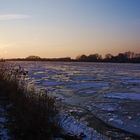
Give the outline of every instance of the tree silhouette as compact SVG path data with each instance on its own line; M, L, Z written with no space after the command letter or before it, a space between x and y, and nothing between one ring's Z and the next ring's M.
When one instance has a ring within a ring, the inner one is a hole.
M27 60L31 60L36 61L34 60L38 60L42 59L38 56L36 56L32 55L25 58Z
M140 54L136 54L133 52L127 51L129 52L119 53L118 55L114 56L111 54L106 54L104 59L103 60L102 56L96 53L95 54L91 54L87 56L83 54L83 55L77 57L76 59L77 61L88 62L111 62L118 63L116 62L123 63L129 62L132 63L140 63Z

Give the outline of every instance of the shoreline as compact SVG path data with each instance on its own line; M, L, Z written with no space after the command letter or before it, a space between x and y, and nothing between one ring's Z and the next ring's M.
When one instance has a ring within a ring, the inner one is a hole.
M18 81L19 82L21 82L21 88L17 83L17 79L18 77L18 73L15 73L15 79L12 81L8 81L6 80L0 81L1 84L3 84L0 88L1 89L5 90L6 95L8 95L8 99L10 97L10 100L18 106L20 108L12 108L16 111L18 110L18 113L22 110L26 111L24 113L22 112L20 117L25 115L27 118L29 117L31 121L33 117L34 118L35 113L38 117L41 122L42 118L40 119L40 113L41 114L46 112L39 112L38 111L46 109L44 110L48 109L43 107L47 105L46 104L45 102L51 101L52 97L47 97L49 96L45 93L44 95L42 92L38 92L36 95L35 87L29 92L23 88L25 82L23 81ZM63 127L63 130L67 130L66 131L62 133L60 132L56 134L54 133L56 135L62 138L69 137L70 137L76 140L77 139L82 139L87 140L93 137L93 140L96 136L96 139L106 139L106 134L99 130L103 127L102 125L102 118L99 117L101 114L98 116L101 120L99 120L99 124L96 119L90 124L91 128L90 128L88 124L85 123L85 126L83 122L82 124L81 118L77 118L77 120L75 116L71 115L77 113L77 109L75 113L75 109L71 106L73 108L69 109L66 108L67 112L61 112L63 109L62 110L57 105L56 101L53 100L55 104L55 108L59 108L60 110L59 112L54 112L53 116L50 116L57 118L56 124L58 123L60 124L56 126L62 126L60 127L61 128L57 127L57 132L60 131ZM128 135L126 134L126 138L128 136L133 139L137 139L137 137L129 135L129 132ZM119 130L123 133L127 133L119 129L116 129L115 128L114 133L118 131ZM23 73L24 72L20 73L20 72L20 70L16 69L16 72L18 72L21 74L19 75L25 76L27 75L22 75ZM43 104L38 102L40 100L36 100L36 97L42 100L43 102ZM109 138L110 137L114 135L111 131L112 134L108 134ZM10 76L6 78L10 80L11 75L6 75L9 76ZM36 105L36 104L41 105L39 109ZM94 120L93 119L93 116L91 114L90 119ZM15 117L17 114L17 112L14 112ZM111 130L109 130L102 130L107 132ZM79 109L79 112L82 116L82 111L81 113ZM26 106L23 104L27 103L27 105ZM19 117L18 116L15 120L17 119L17 121ZM1 72L0 76L3 76ZM44 100L44 96L46 99L48 100ZM70 134L69 136L69 132L73 132ZM52 105L54 104L50 104L49 107ZM26 122L25 125L27 123L25 119L24 121ZM19 100L20 100L20 102L16 102ZM53 112L53 106L51 109L52 109ZM7 71L3 71L4 73ZM14 97L11 98L11 95L12 96ZM38 112L39 113L36 114L36 112ZM30 114L29 116L26 114ZM33 112L30 111L33 110ZM14 124L15 126L14 122L12 125ZM93 130L90 129L93 128ZM117 137L115 136L116 137L112 137L113 138ZM59 117L54 117L57 116ZM95 131L97 130L98 132ZM85 133L84 131L85 129Z

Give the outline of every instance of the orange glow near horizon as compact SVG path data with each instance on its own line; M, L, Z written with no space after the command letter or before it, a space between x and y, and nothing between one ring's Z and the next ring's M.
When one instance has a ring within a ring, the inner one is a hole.
M37 1L33 4L31 1L25 0L21 2L14 0L15 3L9 0L5 2L1 2L0 9L0 58L22 58L26 57L30 55L36 55L42 57L48 58L69 57L74 58L79 55L84 54L88 55L89 54L99 53L103 56L108 53L115 55L121 52L131 51L136 53L140 53L140 13L139 2L134 3L124 2L120 0L114 1L110 1L108 5L104 0L101 0L101 2L88 0L75 1L59 2L57 0L51 1ZM120 6L118 11L118 5Z

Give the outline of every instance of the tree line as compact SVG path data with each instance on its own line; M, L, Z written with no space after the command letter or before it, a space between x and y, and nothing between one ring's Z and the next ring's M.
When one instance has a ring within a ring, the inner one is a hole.
M140 53L137 54L133 52L128 51L130 52L119 53L119 54L115 56L111 54L106 54L104 58L103 59L102 55L95 53L97 54L93 54L87 55L89 56L83 54L83 55L76 57L76 60L82 62L107 62L126 63L130 62L131 63L140 63Z
M27 58L19 58L11 59L7 59L5 60L16 61L56 61L73 62L105 62L122 63L140 63L140 53L136 53L128 51L129 52L120 53L116 54L118 55L106 54L104 58L100 54L96 53L87 55L83 54L79 56L78 55L75 59L69 58L71 57L55 58L42 58L38 56L34 56L34 55L26 57Z

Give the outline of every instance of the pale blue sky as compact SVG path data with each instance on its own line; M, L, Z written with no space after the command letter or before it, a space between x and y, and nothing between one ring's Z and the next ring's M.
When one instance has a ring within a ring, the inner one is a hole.
M115 54L119 52L130 51L140 52L140 0L0 0L0 57L5 57L9 58L14 57L25 57L29 55L38 55L42 57L62 57L66 56L75 57L78 55L83 54L98 53L102 54L111 53Z

